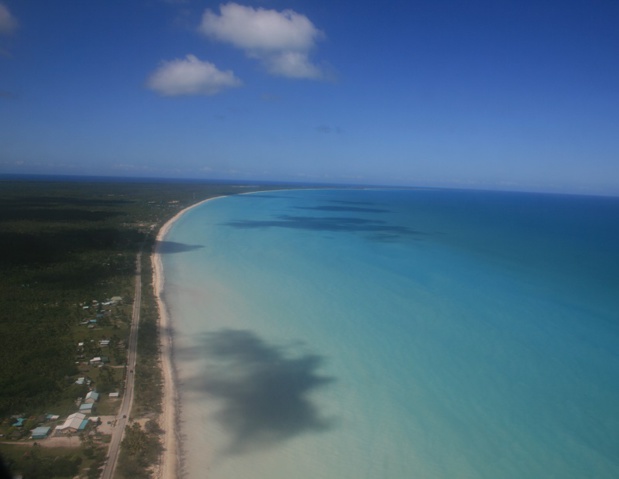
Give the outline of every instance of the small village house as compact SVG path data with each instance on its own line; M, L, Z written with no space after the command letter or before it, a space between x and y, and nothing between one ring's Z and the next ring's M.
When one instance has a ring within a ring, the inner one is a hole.
M34 439L44 439L48 436L51 429L50 427L37 427L31 431L31 438Z
M85 403L90 404L94 403L99 400L99 393L98 393L94 391L89 391L91 392L88 392L85 398Z
M94 409L94 404L92 403L82 403L79 408L79 412L83 414L89 414L93 413Z
M79 413L70 414L63 424L56 427L55 432L56 435L63 435L75 433L84 430L84 429L88 423L85 414Z

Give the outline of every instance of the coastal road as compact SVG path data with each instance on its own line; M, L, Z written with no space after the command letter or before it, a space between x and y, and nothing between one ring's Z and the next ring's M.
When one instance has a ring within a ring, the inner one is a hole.
M128 348L127 367L125 390L122 401L113 432L108 453L108 458L105 464L101 477L103 479L110 479L113 477L117 463L120 446L130 413L132 405L134 392L134 374L136 363L137 351L138 329L140 317L141 301L141 262L142 250L137 254L135 280L135 289L133 309Z

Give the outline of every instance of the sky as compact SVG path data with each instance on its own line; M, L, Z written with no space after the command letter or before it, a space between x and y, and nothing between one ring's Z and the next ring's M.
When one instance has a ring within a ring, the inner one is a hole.
M381 2L362 0L241 0L235 2L196 0L0 0L0 174L44 174L288 181L572 192L619 195L619 2L615 0L388 0Z

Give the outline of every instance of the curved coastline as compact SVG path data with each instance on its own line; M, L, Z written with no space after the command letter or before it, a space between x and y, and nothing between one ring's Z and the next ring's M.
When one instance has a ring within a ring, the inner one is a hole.
M181 402L177 386L177 375L174 360L173 332L171 319L163 297L165 278L159 249L162 242L176 221L184 214L190 210L210 201L225 198L232 195L220 195L203 200L182 210L177 213L161 227L157 234L155 247L151 255L153 290L159 314L160 351L161 365L164 387L162 402L162 413L160 417L160 422L163 450L160 461L155 474L158 479L180 479L183 475L183 463L184 453L181 424ZM255 191L236 193L240 195L248 195L265 192L270 190ZM293 191L297 189L283 188L275 191Z
M522 432L519 432L527 443L533 444L541 459L537 459L537 463L520 465L518 450L507 463L488 464L484 459L486 451L479 456L479 462L474 466L480 470L487 470L488 475L501 475L501 470L507 475L511 476L512 471L517 476L519 468L521 472L530 468L544 469L543 464L546 462L546 454L551 458L555 454L560 459L551 461L554 463L560 462L562 448L557 448L553 454L552 449L555 443L547 443L552 446L548 451L544 451L544 441L540 441L541 446L539 448L533 439L540 436L535 434L535 429L527 430L528 423L522 421L514 421L515 426L510 421L505 422L503 412L506 403L511 408L510 403L507 400L503 401L502 393L488 402L488 414L484 411L480 417L474 408L462 408L462 422L453 427L449 424L447 419L443 419L444 408L441 405L441 401L437 403L436 399L441 393L453 385L453 378L455 375L466 377L466 374L464 376L460 375L458 369L466 373L466 366L460 366L460 359L463 359L456 354L450 360L443 363L441 360L437 361L437 374L431 368L420 368L418 377L407 374L405 378L413 378L409 381L408 379L394 381L396 389L393 390L393 398L408 397L419 400L420 407L428 408L434 417L426 423L424 423L419 430L418 422L416 422L416 415L408 418L396 410L383 417L373 420L374 422L368 422L366 425L360 424L358 428L349 430L354 433L351 437L348 431L335 426L329 433L324 435L325 440L322 439L314 441L317 447L314 450L308 447L309 450L326 453L321 456L313 456L321 459L314 461L312 459L307 459L307 464L317 463L317 475L327 475L327 471L334 471L334 475L348 471L348 465L341 468L339 458L349 455L354 458L355 451L362 451L360 458L363 459L363 456L367 456L370 461L374 457L371 454L378 454L376 457L390 459L394 458L393 472L402 472L404 478L410 470L418 470L422 472L435 470L435 464L441 464L444 467L445 476L449 475L449 471L456 471L469 467L468 456L462 458L462 461L454 459L445 465L443 452L440 452L434 457L435 449L431 443L437 440L440 442L444 436L453 444L457 446L457 441L463 440L466 448L468 442L459 425L468 422L473 426L481 419L485 423L487 422L487 430L498 435L503 434L503 429L507 435L508 438L513 436L513 428L522 424ZM492 259L492 256L479 258L472 254L462 254L462 255L452 253L451 248L434 247L435 243L430 241L427 242L432 247L425 247L423 244L420 248L411 248L409 261L402 261L403 268L409 265L416 269L407 269L403 271L418 271L420 269L429 272L440 271L444 276L437 276L437 281L442 281L441 277L446 279L445 289L434 290L434 289L423 287L415 289L417 285L425 279L425 276L419 276L411 275L411 288L407 287L410 284L404 281L402 291L406 296L402 296L406 300L402 302L406 306L402 308L401 312L394 314L394 318L400 317L405 318L402 323L411 324L407 318L421 318L418 324L414 324L410 330L400 329L399 324L393 328L394 336L384 343L391 348L390 351L409 352L410 342L407 341L409 335L401 334L401 331L410 331L410 337L417 338L420 353L418 356L410 356L411 361L416 358L421 358L422 362L427 357L433 358L436 352L441 350L435 348L434 341L440 341L437 345L444 342L444 338L453 338L453 331L457 331L463 324L474 326L471 330L473 332L466 341L473 347L469 349L475 353L480 343L477 340L481 331L483 335L489 332L487 319L496 315L494 311L501 311L498 322L495 324L502 327L496 331L498 335L496 339L503 339L503 325L510 323L512 317L516 320L513 324L519 324L520 314L524 310L519 308L527 308L525 312L528 311L528 304L521 306L515 301L512 303L513 298L517 299L520 294L517 287L511 288L511 286L526 285L530 283L523 281L520 276L514 275L514 281L505 281L505 286L501 289L499 286L503 286L500 281L497 283L495 278L500 277L495 275L494 267L487 267L487 264L493 265L488 259ZM163 472L165 478L177 477L183 473L187 475L192 467L191 472L197 476L237 477L242 476L245 471L250 471L250 475L254 474L252 463L248 460L247 463L238 462L238 464L232 464L229 468L227 460L224 468L218 460L219 452L225 453L227 449L218 449L220 444L225 447L229 444L227 430L221 430L224 434L219 433L219 430L212 429L215 424L209 417L209 412L220 410L216 404L213 409L204 409L207 413L200 417L201 424L194 429L191 422L183 424L183 432L191 435L183 436L182 441L174 442L176 438L171 439L173 446L177 449L168 449L167 453L181 452L183 449L185 456L171 456L162 458L162 465L166 463L165 471L173 471L170 473ZM330 403L328 395L321 399L323 402L317 403L319 410L329 413L329 416L336 419L342 418L341 421L350 420L351 423L354 423L357 416L370 410L365 406L372 405L372 402L377 398L376 394L367 394L367 404L365 398L358 400L358 409L351 409L353 414L348 413L348 410L339 405L348 403L342 399L338 390L333 394L336 401ZM212 208L219 210L219 206L222 206L221 214L214 223L225 224L225 223L220 223L223 216L224 220L236 217L237 212L241 218L263 219L262 210L259 210L259 214L245 216L243 209L237 210L236 208L244 208L241 201L237 202L231 198L231 201L238 204L229 211L225 207L225 203L217 203L211 206L205 206L204 210L197 210L183 220L183 230L185 221L188 225L193 222L194 218L201 219L205 216L210 223ZM389 218L394 222L389 224L401 225L404 228L419 228L420 231L424 231L429 226L437 224L440 226L450 225L452 222L448 222L449 216L441 223L439 220L442 217L433 215L436 211L434 208L428 208L428 216L424 221L418 221L417 218L411 218L408 212L408 208L401 207L403 212L408 214ZM532 371L535 376L538 370L536 367L535 354L531 354L530 363L532 367L527 367L524 361L522 366L511 367L514 363L507 353L504 357L495 355L494 346L488 346L488 350L478 352L478 360L472 355L471 358L481 364L489 354L497 358L497 363L503 361L507 366L506 371L516 374L516 377L526 377ZM464 289L461 284L467 284L466 279L470 277L470 274L479 275L480 283L488 285L497 284L496 304L492 304L486 310L476 309L474 306L478 304L486 306L485 297L480 301L477 300L476 292L474 286L471 286L470 289ZM341 368L337 363L335 367L330 366L324 370L329 372L329 377L337 381L338 378L349 378L348 382L357 381L354 378L359 369L356 364L363 364L350 360L351 357L354 359L355 356L342 356ZM309 343L308 353L312 353L312 344L321 344L319 331L322 327L326 331L334 321L335 314L331 314L331 310L335 311L336 308L326 304L325 311L329 308L329 314L309 314L308 317L327 318L324 324L320 323L316 326L308 327L307 331L312 334L315 331L316 337L310 337L310 334L300 335ZM400 360L409 358L406 354L385 354L385 357L391 357L394 361L384 363L391 366L376 368L376 377L382 377L383 370L401 371L406 372L406 368L402 366L403 361ZM374 265L373 263L368 262L371 267L357 270L361 273L372 272L385 269L390 273L394 268L392 268L397 258L399 268L400 265L400 255L385 255L386 261L383 264ZM260 335L264 335L265 344L268 345L272 337L276 339L283 337L285 342L289 337L295 338L296 334L291 333L279 335L276 323L268 324L266 328L261 328ZM483 387L477 387L479 385L475 382L462 381L463 397L467 397L472 405L474 401L478 401L480 390L483 396ZM392 454L391 451L397 451L401 444L406 445L415 441L420 444L420 453L399 462L396 460L401 456L406 458L406 455ZM296 462L296 449L293 455L286 450L286 457L291 459L289 468L285 460L282 460L282 467L278 465L277 471L287 472L281 475L294 475L294 470L297 468L297 464L304 464L305 456L298 456L301 460ZM223 248L224 251L234 251L234 249L228 248L228 244L233 245L238 249L241 243L229 243L225 241L226 235L209 234L206 239L210 247ZM363 351L368 348L356 347L373 345L371 335L360 336L353 341L356 336L350 335L351 350L360 351L359 358L364 356ZM331 340L332 342L323 347L316 349L318 357L337 358L336 352L339 351L337 341ZM168 359L170 364L175 364L178 369L176 372L180 375L175 378L178 383L181 377L184 377L184 369L177 354L179 353L179 337L174 338L176 341L176 356L172 359L170 350L168 356L163 356L164 359ZM178 393L179 397L173 396L178 401L180 399L185 403L185 409L176 411L176 418L188 416L195 413L195 409L190 408L187 404L189 402L184 393ZM357 331L357 315L354 315L351 321L348 320L342 322L345 323L344 326L337 334L348 337L348 332L353 329ZM165 225L170 227L162 231L161 235L157 239L173 241L180 238L175 234L170 236L170 230L172 226L181 227L180 223L177 224L172 221ZM386 435L384 443L379 435L370 434L381 428L383 424L393 424L395 433ZM373 240L371 243L360 244L363 248L359 248L358 253L373 252L376 245L389 244L390 242L379 242L370 236L368 239ZM392 284L397 284L399 286L402 278L400 274L392 276L392 280L384 281L385 291L388 293L382 296L388 300L392 290L389 287ZM384 200L384 207L387 211L400 211L395 207L402 204L398 198L393 198L393 202ZM572 318L570 311L565 307L560 305L556 317L571 318L569 321L575 321L576 315ZM205 268L209 273L211 282L208 285L219 286L217 282L224 279L213 273L212 265ZM218 321L213 329L213 324L207 324L205 329L210 327L211 330L227 326L227 316L217 318ZM502 371L500 369L493 370L491 364L488 375L494 375L499 384L505 379ZM520 342L509 339L506 342L506 349L511 349L516 354L520 348ZM323 200L370 200L371 198L359 197L360 198L346 197L324 197ZM174 308L172 311L165 311L163 302L159 306L163 314L173 312L172 318L175 321L173 324L178 328L177 322L180 320L176 317L176 309ZM534 323L531 330L534 340L544 341L544 335L536 335L540 331ZM177 434L178 422L175 424L173 418L170 427L166 427L170 437ZM197 434L194 431L209 428L209 435L198 439L204 439L204 440L196 440L194 444ZM418 384L428 384L430 387L422 389L427 390L427 395L418 397ZM459 229L457 221L451 230L447 226L445 230L448 233L453 233L456 237L458 233L465 230ZM553 305L542 303L540 300L541 307L539 311L544 314L551 310L549 309ZM280 209L271 209L270 206L271 199L265 202L265 207L269 208L264 210L265 217L270 211L281 211ZM479 444L484 446L484 450L487 451L487 443L483 432L478 437L481 442ZM391 311L392 303L396 303L395 301L385 301L385 307L381 307L382 310ZM357 448L342 448L340 451L338 443L351 444ZM234 298L234 288L228 289L231 294L222 296L222 299ZM579 396L577 394L572 395L576 398L573 405L571 402L566 406L570 408L578 406L578 401L576 400ZM177 300L176 294L173 297L165 297L168 306L172 306L172 299ZM232 275L229 279L232 281L225 285L235 286L237 277ZM159 251L158 260L163 261L161 256L165 251L165 242ZM357 399L355 396L357 394L357 388L354 388L351 404L356 404ZM361 218L366 218L367 220L379 217L375 215L358 215ZM217 265L228 267L227 258L222 256L222 262ZM387 253L401 252L399 244L394 245L398 249L387 250ZM356 288L349 289L353 295L351 297L356 298L359 297ZM333 244L334 247L350 248L344 243ZM483 386L483 381L486 376L484 373L479 375L480 385ZM208 315L212 318L209 321L211 323L218 310L214 308L215 314L209 312ZM542 408L539 412L544 414L544 420L548 416L550 421L551 414L547 414ZM595 455L591 455L591 463L597 468ZM361 473L365 467L363 460L357 461L361 465L359 469ZM267 263L259 264L256 270L259 273ZM307 292L298 287L300 299ZM557 430L560 430L564 423L560 420L557 422ZM509 379L505 380L506 386L502 390L509 391ZM573 433L577 426L565 425L571 430L568 432ZM190 241L188 236L184 237L185 243L193 243L195 240L191 239ZM238 314L243 312L241 309L234 313L244 320L243 314ZM265 242L269 241L270 244L275 244L270 242L274 238L267 236L264 237ZM165 404L168 408L173 407L172 401L168 400ZM166 291L169 293L170 283L170 271L168 271L168 288ZM443 302L443 297L453 298L452 302ZM359 384L363 384L364 374L358 377ZM169 330L162 330L161 340L163 341L163 334L170 334ZM563 342L558 343L559 346L557 350L559 352L563 350ZM497 451L500 453L512 454L500 449L500 446L497 446ZM485 220L492 220L492 215L480 217ZM360 207L351 207L351 211L364 210ZM367 296L372 299L372 294L377 295L378 288ZM248 235L243 231L239 232L240 238ZM357 438L368 438L368 441L360 441L357 443ZM459 323L460 316L469 323ZM277 334L269 335L271 326ZM229 471L235 472L240 470L243 474L230 474ZM368 370L375 366L371 362L368 362ZM452 280L457 278L465 278L464 282ZM434 438L434 441L425 441L425 437ZM453 403L454 408L459 408L458 401ZM269 462L274 463L278 461L270 460L270 456L262 456L269 459ZM279 207L282 204L273 201L274 206ZM420 431L419 436L412 436L415 431ZM340 239L346 240L346 235L333 235L333 236L343 236ZM239 323L233 323L236 326L245 324L239 320ZM190 329L193 332L199 332L200 328ZM303 250L289 250L292 254ZM199 369L203 379L205 370ZM213 379L209 370L208 374L210 382ZM324 216L336 216L339 214L324 214ZM230 319L236 322L236 317L230 315ZM291 206L304 206L305 203L301 203ZM575 445L573 450L578 455L578 450ZM394 344L400 344L401 347L393 348ZM194 377L191 370L187 377ZM453 284L457 285L455 288L447 288ZM421 333L418 338L412 333ZM208 398L204 397L199 398L206 402ZM601 430L601 439L606 432ZM554 318L554 313L548 314L549 317ZM429 323L425 323L426 316L429 318ZM295 301L296 304L303 304L302 301ZM423 349L425 347L424 343L429 344L426 350ZM255 469L256 474L260 470L258 466ZM568 389L572 383L566 382ZM479 234L481 235L485 231L481 229ZM525 292L528 291L523 286L522 291ZM353 437L354 441L345 441ZM305 454L305 450L301 450L300 454ZM588 455L582 459L588 461ZM321 253L320 249L316 248L317 253ZM527 418L528 411L523 411ZM306 203L313 207L314 203ZM323 216L322 214L316 213L316 216ZM583 435L586 440L588 433ZM342 274L350 274L350 272L343 272ZM364 277L364 274L359 274L359 277ZM227 404L227 398L222 398ZM372 462L367 462L371 466L374 464ZM566 469L567 475L572 476ZM177 216L173 218L174 221L178 219ZM301 235L303 231L301 228L299 231ZM155 291L163 293L161 289ZM441 228L435 227L438 232ZM165 317L168 323L170 318ZM434 404L439 404L439 407L435 407ZM303 447L305 444L298 441ZM402 338L402 343L397 342ZM443 372L442 376L439 375L439 372ZM313 439L309 434L308 439ZM307 471L312 471L308 466ZM511 236L508 245L511 244ZM413 293L409 296L409 290ZM531 302L531 308L535 301ZM582 424L584 430L586 424ZM297 244L292 240L290 243ZM415 244L411 241L406 243ZM363 313L360 308L358 312ZM316 429L305 429L312 431ZM254 211L250 208L247 211ZM399 297L399 290L396 291ZM368 311L375 310L368 308ZM368 316L369 321L373 320ZM170 461L177 461L167 464ZM328 467L334 466L331 470ZM241 194L251 194L251 193L241 193ZM505 306L502 310L500 306ZM167 340L171 342L171 337ZM354 472L355 468L350 468ZM229 302L223 301L222 304ZM548 330L549 335L552 331ZM422 258L423 261L417 261ZM212 301L203 304L212 303ZM163 353L163 344L162 344L162 353ZM371 361L374 358L368 358ZM231 437L234 437L234 431ZM189 232L194 233L191 229ZM435 242L440 245L439 241ZM336 248L331 249L338 251ZM367 276L372 277L369 273ZM216 291L214 288L211 292ZM358 316L363 317L360 313ZM417 203L413 203L414 207ZM261 293L258 291L256 295ZM368 324L376 324L369 322ZM371 329L367 331L371 333ZM428 369L431 373L427 373ZM166 382L166 386L170 383ZM319 429L320 431L327 429ZM462 448L461 450L469 450ZM543 452L538 453L537 450ZM612 467L612 463L608 467ZM196 237L192 234L191 237ZM282 277L283 280L287 277ZM517 305L514 307L511 304ZM430 341L425 341L426 338ZM409 393L413 396L408 396ZM291 446L290 451L293 451ZM281 283L274 283L274 284L281 284ZM430 326L426 328L425 325ZM564 336L568 338L569 335ZM408 302L412 301L409 305ZM479 317L481 320L476 319ZM461 243L455 243L457 245ZM373 304L369 303L373 307ZM513 307L513 311L510 308Z
M153 289L159 312L160 351L162 373L164 382L164 389L162 401L162 411L160 425L163 431L162 438L164 452L161 457L157 475L159 479L177 479L181 477L182 469L183 446L181 438L180 423L180 403L176 385L176 373L174 362L173 335L171 325L171 319L162 296L164 285L164 278L163 267L159 250L160 244L176 221L188 211L205 203L226 196L217 196L201 201L182 210L162 226L156 237L156 246L151 256L151 260L153 275Z

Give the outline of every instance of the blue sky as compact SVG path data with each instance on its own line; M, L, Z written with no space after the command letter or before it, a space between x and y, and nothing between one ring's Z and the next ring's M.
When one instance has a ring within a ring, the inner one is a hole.
M619 3L615 0L374 1L280 0L221 2L194 0L0 0L0 173L23 173L333 182L537 190L619 194Z

